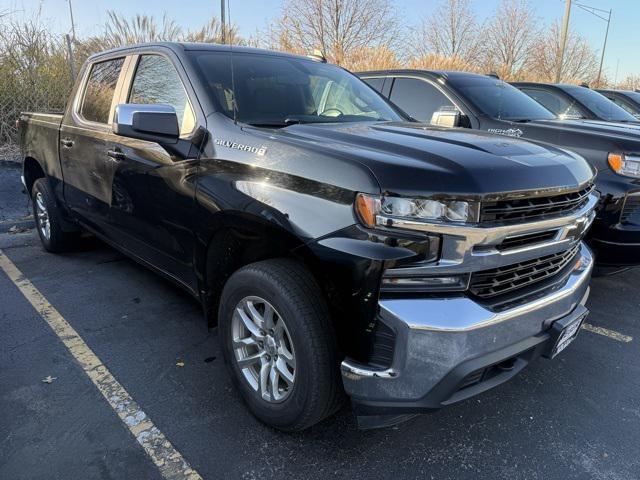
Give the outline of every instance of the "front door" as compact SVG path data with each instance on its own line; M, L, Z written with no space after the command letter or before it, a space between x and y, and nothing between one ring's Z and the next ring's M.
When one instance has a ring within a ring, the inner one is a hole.
M117 237L118 244L195 290L193 263L195 212L195 183L197 158L183 159L172 156L156 143L113 135L105 145L115 166L113 177L109 217L110 229ZM135 68L128 92L123 91L122 102L142 104L168 104L173 106L177 113L182 138L187 138L194 133L196 126L196 116L191 102L176 68L169 57L158 54L144 54L132 58L131 63Z

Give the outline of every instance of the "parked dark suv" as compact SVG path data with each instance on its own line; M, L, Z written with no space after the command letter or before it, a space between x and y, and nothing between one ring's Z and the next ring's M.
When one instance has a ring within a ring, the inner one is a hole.
M552 145L579 153L598 171L597 188L602 194L597 217L588 240L596 252L596 260L602 273L640 264L640 126L629 123L624 125L594 120L560 119L540 104L513 86L495 77L471 73L416 70L362 72L357 74L392 102L419 121L447 127L460 127L530 140L539 144Z

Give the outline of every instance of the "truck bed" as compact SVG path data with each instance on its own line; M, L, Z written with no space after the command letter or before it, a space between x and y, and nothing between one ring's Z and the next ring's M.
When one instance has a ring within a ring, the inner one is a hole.
M22 158L26 159L31 158L38 159L46 170L48 175L57 179L62 179L62 175L59 158L59 138L60 128L63 117L63 113L49 113L23 112L20 116L20 142L22 149Z

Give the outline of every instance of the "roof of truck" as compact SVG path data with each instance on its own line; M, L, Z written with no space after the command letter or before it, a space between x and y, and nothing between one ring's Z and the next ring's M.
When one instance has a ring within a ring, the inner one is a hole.
M484 74L460 71L435 70L421 69L392 69L388 70L379 70L356 72L357 76L380 75L406 75L427 76L439 78L451 78L458 77L456 78L469 77L487 77L488 75Z
M215 51L241 53L252 53L268 55L281 56L302 59L309 59L309 57L282 52L264 49L243 46L222 44L208 43L182 42L150 42L144 43L121 46L94 54L89 57L90 61L105 56L110 56L116 53L122 53L131 54L138 50L146 49L152 47L160 47L169 49L178 54L187 51Z

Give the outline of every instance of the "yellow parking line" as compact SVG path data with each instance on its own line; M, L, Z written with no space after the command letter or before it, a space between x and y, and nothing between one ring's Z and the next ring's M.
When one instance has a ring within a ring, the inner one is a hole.
M628 343L632 341L633 337L625 335L615 331L601 327L595 326L591 324L585 323L582 325L582 329L594 333L608 337L619 342Z
M78 361L84 371L156 465L164 478L179 480L201 480L200 475L192 468L151 420L72 327L38 290L18 269L0 249L0 267L60 339L74 358Z

